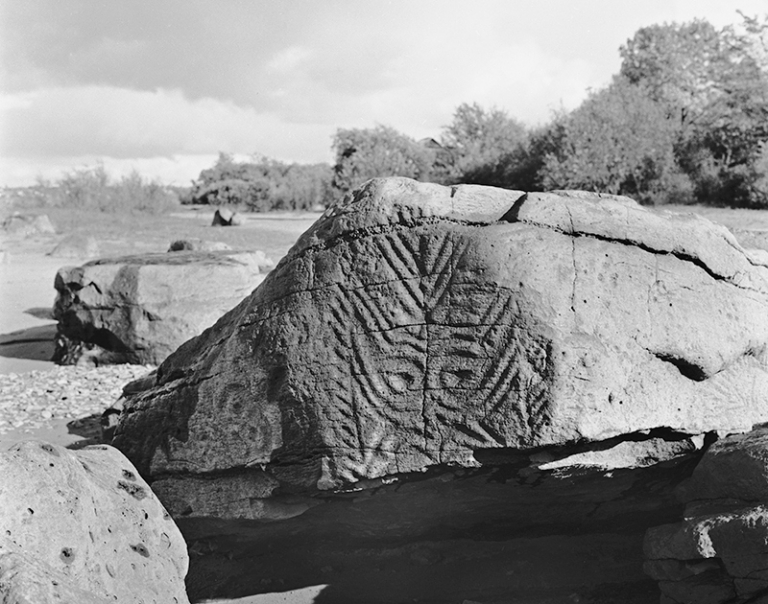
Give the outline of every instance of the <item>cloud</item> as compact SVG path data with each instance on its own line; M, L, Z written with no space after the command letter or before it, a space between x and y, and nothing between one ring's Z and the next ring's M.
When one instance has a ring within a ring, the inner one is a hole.
M0 96L0 148L9 161L29 161L44 167L63 158L106 157L113 161L150 161L171 171L174 166L157 158L206 157L221 151L262 154L289 161L331 161L330 140L337 127L371 127L381 122L414 137L438 136L459 104L466 102L496 107L531 125L547 121L553 110L575 108L590 89L604 86L620 66L619 47L643 25L703 17L719 26L739 21L735 8L719 0L647 0L642 3L619 3L614 0L517 2L505 0L391 0L384 2L293 0L289 2L214 2L203 0L175 0L105 3L100 0L37 0L3 4L0 22L0 80L6 93ZM740 0L740 6L748 15L765 11L764 0Z
M277 52L267 61L265 69L268 73L287 74L296 71L303 64L313 56L313 51L301 46L291 46Z
M102 164L110 176L116 179L126 176L135 170L143 177L149 180L155 180L168 184L186 186L199 175L202 170L211 167L217 159L217 154L201 155L176 155L168 157L116 158L105 156L86 155L76 156L57 156L40 158L33 163L26 158L0 157L0 172L3 176L3 185L12 187L33 185L38 179L42 179L55 182L65 174L78 169L90 168Z
M81 86L72 88L56 87L21 94L3 95L0 99L2 134L0 142L0 153L8 157L95 156L101 155L118 158L168 156L184 154L214 154L220 150L241 153L258 152L278 158L294 158L298 161L329 161L332 126L312 124L287 124L276 115L212 98L189 100L178 90L139 91L108 86Z

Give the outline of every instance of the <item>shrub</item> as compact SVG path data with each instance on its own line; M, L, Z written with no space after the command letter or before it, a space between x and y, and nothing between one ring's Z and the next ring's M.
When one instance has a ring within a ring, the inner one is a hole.
M630 195L645 203L655 203L668 185L678 179L674 150L680 126L667 114L662 106L647 96L642 88L618 76L608 88L592 93L586 101L563 120L563 134L556 151L547 154L541 172L542 183L546 189L572 188Z
M178 196L157 182L146 180L135 170L115 183L101 164L94 167L77 168L67 173L53 186L45 188L49 204L64 208L115 213L128 212L156 214L169 211L178 205Z
M228 154L220 153L218 160L212 167L202 171L190 190L182 199L183 203L244 206L252 211L289 210L311 210L330 203L331 168L326 164L287 164L266 158L253 162L237 162Z
M424 181L431 181L431 171L436 159L436 151L387 126L380 125L372 129L338 129L334 137L333 143L336 159L333 178L333 186L340 197L371 178L391 176L402 176Z

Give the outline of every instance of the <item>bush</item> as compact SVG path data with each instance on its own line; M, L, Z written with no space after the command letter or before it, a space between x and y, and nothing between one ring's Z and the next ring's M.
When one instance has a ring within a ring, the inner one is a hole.
M401 176L429 182L431 170L436 158L436 151L387 126L379 125L372 129L338 129L333 140L333 147L336 157L332 185L337 192L337 197L341 197L371 178L394 176Z
M114 183L103 166L99 165L94 167L79 168L67 173L52 187L45 187L48 204L68 209L73 209L117 213L129 212L156 214L166 212L178 206L179 200L176 194L155 181L147 181L135 170Z
M494 108L487 110L476 104L463 103L455 111L452 122L444 128L441 138L442 147L449 151L450 156L446 181L497 186L503 186L505 166L525 152L529 143L527 130L521 123L510 117L502 110Z
M190 190L182 199L182 203L194 203L218 205L231 205L259 212L274 210L311 210L330 204L331 167L326 164L287 164L266 158L253 162L237 162L228 154L220 153L218 160L212 167L202 171Z
M679 133L679 124L668 115L662 106L647 96L642 88L619 76L608 87L591 94L585 102L562 121L562 135L557 150L547 154L540 174L543 186L548 189L570 188L630 195L644 203L657 203L670 183L681 182L674 152Z

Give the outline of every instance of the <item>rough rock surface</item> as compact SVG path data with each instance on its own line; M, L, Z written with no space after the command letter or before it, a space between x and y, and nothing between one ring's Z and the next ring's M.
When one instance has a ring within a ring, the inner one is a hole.
M768 429L762 428L745 435L736 435L717 442L706 452L691 478L678 487L677 495L685 504L682 521L649 529L645 539L646 572L658 581L663 595L662 604L715 604L755 602L768 602L768 460Z
M247 484L251 467L265 467L270 481L259 493L271 492L273 482L325 489L446 464L477 467L477 452L495 448L530 449L599 441L658 428L694 435L711 431L742 432L768 417L768 320L768 270L753 253L743 250L726 229L694 216L656 215L627 199L576 192L532 194L474 186L443 187L401 179L381 179L368 182L345 203L328 211L299 241L257 290L211 329L181 347L158 370L155 383L127 400L114 441L146 476L164 475L164 480L227 473L227 482L240 473Z
M746 248L751 248L761 250L768 253L768 230L748 229L734 229L732 232L742 246Z
M62 364L85 363L101 364L114 363L158 364L186 340L200 333L243 299L262 281L271 264L262 252L179 252L130 256L92 261L78 267L66 267L59 270L54 281L57 294L53 315L58 321L56 360Z
M169 252L184 251L217 251L232 250L231 246L223 242L217 241L211 241L194 238L192 239L176 240L171 243L168 250Z
M52 604L56 602L102 604L110 602L155 604L188 603L184 582L188 564L186 547L178 528L136 470L116 449L103 445L75 452L46 443L25 442L0 455L0 593L0 601L17 604Z
M219 208L215 211L211 226L240 226L242 223L242 218L235 212L227 208Z

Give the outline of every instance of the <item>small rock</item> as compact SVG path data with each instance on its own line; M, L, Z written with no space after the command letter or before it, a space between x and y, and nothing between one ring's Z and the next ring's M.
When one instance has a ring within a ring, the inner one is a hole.
M177 240L172 242L169 247L168 252L185 251L224 251L233 249L229 245L223 242L198 239L187 239L185 240Z
M232 222L235 215L233 211L227 208L218 208L215 212L212 223L212 226L233 226Z

